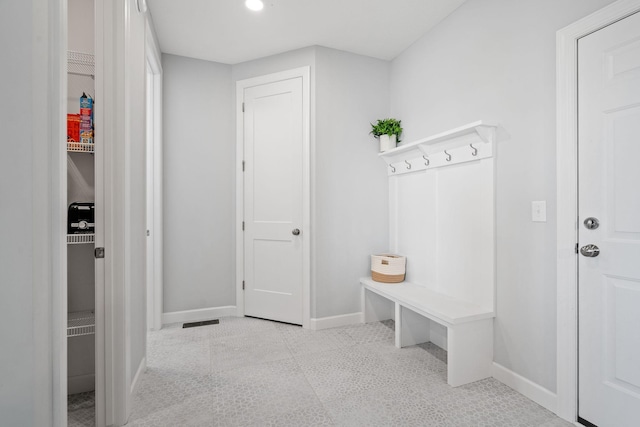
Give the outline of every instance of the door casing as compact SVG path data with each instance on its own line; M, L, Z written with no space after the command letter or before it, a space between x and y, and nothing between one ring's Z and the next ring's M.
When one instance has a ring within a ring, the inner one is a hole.
M577 43L579 39L604 27L640 11L640 0L619 0L558 31L556 39L557 113L556 119L557 131L557 261L557 402L555 412L561 417L571 422L576 422L578 414L578 320L577 301L578 271L576 247L578 240L578 188L577 79L578 66L577 61Z
M162 326L163 298L163 233L162 229L163 219L163 162L162 139L162 96L163 74L159 48L156 44L148 20L146 24L146 53L149 70L148 77L150 81L147 88L147 100L151 102L148 106L147 118L150 122L147 126L147 164L148 170L147 177L148 207L151 211L148 215L148 228L151 233L150 239L151 253L147 253L148 272L151 276L147 278L147 317L148 321L147 330L160 330Z
M236 195L236 304L237 316L244 317L244 293L243 289L244 273L244 238L243 234L244 208L244 174L243 170L244 144L243 108L244 90L251 87L299 77L302 77L303 93L303 186L303 215L302 234L307 237L303 239L302 292L303 316L303 328L308 329L310 325L311 303L311 241L313 237L311 231L311 184L310 103L310 66L298 68L252 78L236 81L236 88Z

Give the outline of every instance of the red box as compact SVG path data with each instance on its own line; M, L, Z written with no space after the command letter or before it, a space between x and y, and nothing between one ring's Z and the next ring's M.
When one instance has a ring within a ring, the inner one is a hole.
M80 142L80 123L81 119L79 114L67 114L67 141L72 142Z

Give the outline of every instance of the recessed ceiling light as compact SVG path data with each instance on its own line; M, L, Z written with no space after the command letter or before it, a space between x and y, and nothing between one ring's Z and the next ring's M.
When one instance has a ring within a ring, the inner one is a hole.
M246 7L254 11L259 11L263 9L264 5L262 1L260 0L246 0L245 3Z

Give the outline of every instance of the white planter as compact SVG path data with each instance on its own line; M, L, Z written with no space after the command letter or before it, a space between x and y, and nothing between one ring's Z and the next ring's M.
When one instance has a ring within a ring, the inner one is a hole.
M380 144L380 152L382 152L387 151L396 147L397 141L397 137L395 134L390 136L385 134L386 135L381 135L379 136Z

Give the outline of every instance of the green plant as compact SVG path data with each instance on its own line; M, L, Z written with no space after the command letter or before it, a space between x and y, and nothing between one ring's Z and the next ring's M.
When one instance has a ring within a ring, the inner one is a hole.
M393 118L389 118L385 119L381 119L377 121L377 124L371 124L372 128L371 133L375 138L379 138L380 135L385 135L385 134L390 136L395 134L397 137L397 142L400 142L400 137L402 132L401 121Z

